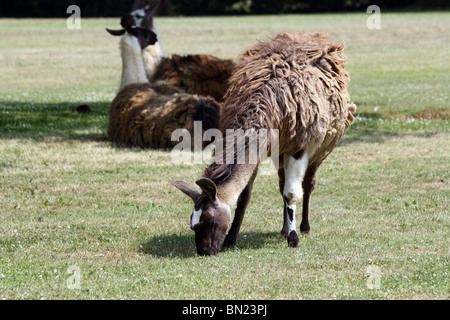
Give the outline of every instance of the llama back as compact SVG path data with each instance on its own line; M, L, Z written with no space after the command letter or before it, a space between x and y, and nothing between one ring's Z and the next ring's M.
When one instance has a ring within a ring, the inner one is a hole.
M230 79L230 87L225 98L225 106L221 115L221 131L230 128L254 129L265 128L279 129L280 138L280 153L293 153L306 147L307 142L314 138L319 146L325 142L330 151L339 141L353 119L351 112L357 109L350 103L347 89L350 79L345 67L346 60L343 51L343 44L332 44L327 35L317 33L312 34L284 33L269 41L262 42L243 54Z
M199 94L212 97L218 101L221 101L227 89L227 81L234 67L235 63L231 60L224 60L208 55L192 55L182 56L173 54L171 59L164 59L155 75L156 81L166 81L168 84L185 89L187 93L195 94Z

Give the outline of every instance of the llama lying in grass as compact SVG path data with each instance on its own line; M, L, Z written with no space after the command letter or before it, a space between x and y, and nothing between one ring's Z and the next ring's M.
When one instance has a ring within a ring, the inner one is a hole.
M286 33L279 35L270 41L262 42L243 54L230 79L231 86L226 95L220 121L220 127L223 135L227 129L266 129L270 131L278 130L279 141L278 152L280 163L278 172L280 192L284 201L284 222L281 235L286 238L290 247L297 247L299 242L296 226L296 205L303 200L302 219L299 230L303 233L310 233L309 216L310 196L314 189L317 169L338 143L353 120L352 112L356 111L356 106L350 102L347 90L350 78L345 68L345 58L342 45L332 44L327 36L322 34L308 34ZM258 164L247 161L242 164L230 163L226 161L227 153L237 148L233 139L215 160L223 158L222 164L218 161L213 161L206 169L202 178L196 181L202 192L200 193L186 183L178 180L172 184L193 199L194 207L191 217L191 227L195 232L196 249L199 255L217 254L218 250L234 246L249 201L254 180L257 174ZM227 235L227 231L231 220L231 207L236 204L234 220ZM248 147L251 141L247 140L245 146Z
M169 148L174 146L179 142L171 140L173 130L181 128L187 129L193 135L194 121L202 121L202 131L212 128L218 128L219 120L220 105L213 99L184 93L178 88L168 85L155 86L149 83L145 73L142 55L142 48L155 43L157 36L152 31L131 25L131 16L123 16L121 23L124 30L106 30L113 35L121 35L120 46L122 61L122 73L119 91L110 107L110 115L108 133L110 140L121 145L148 148Z
M143 57L146 74L151 83L158 84L164 83L175 86L182 89L187 93L213 97L216 101L221 101L228 87L228 80L235 65L231 59L222 59L209 55L203 54L182 56L174 54L169 58L165 54L162 47L159 35L158 36L158 42L143 49ZM133 10L130 14L133 17L134 25L158 33L154 23L153 14L159 3L159 0L148 0L144 7Z

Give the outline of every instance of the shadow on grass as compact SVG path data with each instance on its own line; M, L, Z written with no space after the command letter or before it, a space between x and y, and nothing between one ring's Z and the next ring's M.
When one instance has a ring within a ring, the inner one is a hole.
M78 112L74 111L81 103L64 102L54 103L38 103L18 102L0 101L0 138L5 139L11 139L22 138L40 141L49 137L59 138L63 140L102 141L107 140L106 134L109 116L109 102L89 102L88 105L91 112Z
M422 121L411 118L407 119L385 119L376 113L357 113L354 122L346 132L340 144L345 145L353 143L358 143L362 142L367 143L383 143L388 140L403 136L426 137L430 137L435 135L442 131L446 125L443 121Z
M190 234L169 234L157 235L151 238L140 246L141 252L158 257L162 257L185 258L196 256L195 244L194 239L194 233Z
M153 237L144 243L141 244L141 252L157 257L176 258L188 258L197 256L195 245L194 234L193 232L189 234L170 234L158 235ZM281 241L279 232L250 232L248 233L241 233L238 237L236 248L241 249L256 249L261 248L270 243Z
M99 141L108 141L107 132L109 117L109 102L89 102L88 106L92 112L84 113L74 112L80 103L65 102L53 103L41 103L19 102L0 101L0 139L15 139L19 138L40 141L50 137L62 140ZM408 122L408 120L387 120L382 118L376 113L356 113L357 118L345 135L341 143L346 144L358 142L382 143L389 139L404 135L412 135L420 137L427 137L443 130L444 126L449 126L445 121L432 121L428 128L426 122ZM112 146L122 149L122 146Z

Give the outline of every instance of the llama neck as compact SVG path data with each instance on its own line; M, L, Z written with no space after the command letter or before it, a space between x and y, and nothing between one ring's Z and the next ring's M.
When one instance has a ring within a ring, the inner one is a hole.
M147 46L142 52L142 57L144 62L145 70L147 77L150 81L154 81L154 76L158 69L161 63L166 57L162 47L159 34L155 25L150 29L157 34L158 41L153 45Z
M138 39L130 34L126 33L122 38L120 43L122 62L122 73L121 82L119 90L123 89L125 86L136 83L149 83L145 73L144 64L142 57L142 51Z
M206 169L205 176L215 182L217 189L217 195L220 200L232 207L235 205L241 193L248 184L257 168L257 164L221 164L223 165L212 164Z

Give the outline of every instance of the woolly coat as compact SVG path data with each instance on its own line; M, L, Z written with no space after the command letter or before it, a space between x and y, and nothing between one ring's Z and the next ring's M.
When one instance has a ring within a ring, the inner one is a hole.
M218 128L220 105L212 99L181 93L179 89L165 85L156 87L148 83L137 83L125 87L120 91L112 102L110 108L110 115L108 133L110 140L123 146L147 148L170 148L178 144L178 141L171 141L172 132L179 128L186 128L193 135L194 121L202 121L203 131L212 128Z
M230 87L226 95L221 114L221 131L228 129L279 129L279 154L294 154L303 149L313 140L319 148L309 160L310 164L317 161L319 165L339 142L346 130L353 121L352 112L356 111L356 106L350 102L347 90L350 78L345 68L346 60L343 51L343 44L332 44L327 35L317 33L313 34L283 33L269 41L261 42L256 46L244 53L229 80Z
M171 58L167 58L163 59L152 79L152 82L159 83L163 81L167 84L181 88L186 92L192 94L196 94L204 96L210 96L217 101L222 101L225 93L228 88L228 80L233 70L235 64L232 60L228 59L223 60L209 55L193 55L181 56L173 54Z

